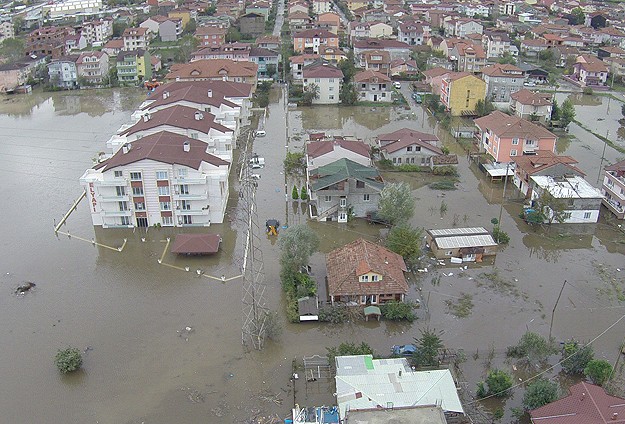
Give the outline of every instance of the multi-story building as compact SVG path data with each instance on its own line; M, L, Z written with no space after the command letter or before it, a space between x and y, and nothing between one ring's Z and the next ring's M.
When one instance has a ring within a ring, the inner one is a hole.
M313 13L318 15L324 13L329 12L331 11L333 6L333 2L329 0L312 0L312 7Z
M515 165L514 170L514 184L526 198L531 197L530 176L547 176L555 178L578 176L583 177L586 175L575 165L579 162L570 156L558 156L554 152L547 150L538 150L535 155L516 156L512 158Z
M411 46L401 41L388 39L378 39L368 38L370 39L354 40L354 55L357 66L362 68L365 67L364 55L367 51L380 50L387 52L390 58L390 61L398 59L403 59L407 60L411 58L410 55L412 50Z
M424 40L425 32L422 25L419 23L406 22L399 25L398 30L398 39L403 42L409 45L422 45Z
M119 83L123 85L134 85L142 81L150 79L152 75L150 54L147 50L137 49L138 50L127 51L123 51L118 54L116 63L117 75Z
M254 38L264 34L265 30L265 15L253 12L251 13L247 13L241 16L239 19L240 32L246 36Z
M250 61L250 53L253 45L249 43L233 42L235 43L225 43L218 46L213 46L205 47L191 54L191 61L214 59L225 59L240 62L246 62Z
M54 86L65 89L72 89L78 87L77 79L78 77L76 65L77 55L71 55L52 60L48 65L48 71L50 83Z
M105 228L120 227L179 226L208 226L212 223L223 223L229 192L228 181L229 163L207 152L207 145L201 141L178 134L162 131L126 144L111 157L85 172L80 179L87 194L93 225Z
M449 58L455 66L456 71L461 72L468 72L477 73L481 72L482 68L486 66L486 55L481 45L462 42L459 42L454 45L449 54Z
M112 18L105 18L84 23L82 27L81 32L85 37L88 45L97 46L102 46L112 37L113 33Z
M301 84L303 80L303 71L304 67L312 64L321 59L321 56L318 54L303 54L289 57L291 75L294 83Z
M14 26L10 19L6 20L0 21L0 43L6 39L11 38L15 36Z
M362 58L364 62L364 68L367 70L372 70L383 74L388 76L390 74L390 70L391 60L390 55L387 51L381 50L368 50L363 53Z
M484 81L467 72L453 72L446 75L441 82L441 88L440 99L442 103L452 116L471 115L475 113L477 102L485 100L486 86Z
M29 33L26 39L26 55L42 55L49 56L54 59L58 58L65 55L65 40L67 36L73 35L76 33L74 29L70 27L60 27L53 26L40 28Z
M258 65L251 62L241 62L225 59L212 59L210 60L199 60L188 63L171 65L170 71L165 78L170 81L190 81L213 80L220 80L234 82L249 83L255 89L257 82L257 77Z
M608 73L608 70L606 66L601 60L594 56L588 55L579 55L573 67L573 73L572 78L578 81L583 86L602 86L606 85Z
M90 84L101 84L107 82L109 77L109 57L106 53L99 51L92 51L90 52L85 52L81 53L76 62L77 73L79 78L84 78L85 81Z
M253 47L250 51L249 61L258 65L258 77L272 78L277 71L280 60L280 55L274 51L257 47Z
M371 70L365 70L354 75L354 82L356 90L358 93L358 98L360 101L381 102L385 103L392 102L392 95L391 80L387 75Z
M482 68L482 78L486 84L486 98L494 102L508 102L510 99L510 95L522 89L524 81L524 72L519 68L513 65L507 64L496 64Z
M338 104L340 100L339 97L344 74L339 68L327 63L318 62L303 68L303 85L304 91L315 89L314 86L318 90L318 94L317 98L313 100L313 104Z
M505 31L501 31L485 30L483 35L482 42L483 46L485 47L487 59L501 57L507 53L513 56L518 56L519 52L517 48L511 42L509 34Z
M97 15L102 11L103 7L102 0L67 0L56 3L43 4L42 13L48 16L52 20L56 20L71 16L82 15L82 16Z
M532 121L536 120L544 123L551 119L552 107L552 95L548 93L534 92L527 89L522 89L510 95L509 109L517 116Z
M216 47L221 45L225 43L225 39L227 31L227 29L221 26L202 26L197 28L195 33L195 37L199 42L198 47Z
M424 133L408 128L404 128L391 133L378 135L377 140L378 147L384 159L391 161L394 165L411 164L422 166L430 166L433 157L444 154L438 146L439 140L436 135Z
M597 223L603 198L603 196L600 191L589 183L582 177L578 176L553 178L549 176L531 176L530 181L532 206L536 206L540 207L540 200L545 192L555 199L566 203L565 210L553 210L548 206L544 205L545 222L572 223Z
M496 162L510 162L512 157L524 155L531 155L540 150L555 152L557 136L545 128L516 116L511 116L499 111L494 111L489 115L473 120L479 131L476 135L482 150L491 155Z
M158 36L160 40L165 42L176 41L183 31L182 20L178 18L171 18L160 15L156 15L151 17L150 17L140 24L140 28L147 28L152 37Z
M324 45L330 47L339 48L339 39L337 35L325 30L319 30L311 29L298 33L294 35L294 51L300 53L311 53L318 54L320 45Z
M604 196L603 203L609 211L613 213L618 219L625 219L625 160L614 164L605 168L602 186L602 193Z
M473 19L467 18L460 18L458 19L449 19L443 22L443 29L446 37L451 37L466 38L467 35L472 34L483 34L483 25L478 21Z
M122 34L122 38L124 42L123 51L130 51L140 49L147 49L149 42L148 37L149 39L148 33L147 35L148 29L146 28L126 28Z

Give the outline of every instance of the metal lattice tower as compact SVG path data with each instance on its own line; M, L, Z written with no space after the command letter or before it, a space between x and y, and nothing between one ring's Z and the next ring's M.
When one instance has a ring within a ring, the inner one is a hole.
M260 232L255 199L257 180L251 176L249 162L249 154L242 150L240 159L241 173L239 201L242 213L242 217L245 221L245 237L242 268L243 282L242 305L243 310L242 343L258 350L262 349L265 341L268 310L264 297L266 286L264 282L264 265L259 236Z

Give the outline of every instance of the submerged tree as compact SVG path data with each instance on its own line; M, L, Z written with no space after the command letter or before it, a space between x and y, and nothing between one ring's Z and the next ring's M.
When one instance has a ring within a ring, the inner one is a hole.
M419 331L421 332L421 337L413 339L417 348L412 358L417 366L434 366L438 365L438 351L444 347L440 334L442 333L432 329L427 328Z
M411 264L416 262L421 252L422 234L422 230L418 228L414 228L404 223L396 226L393 226L389 232L386 242L386 247L390 250L402 256L406 262Z
M532 410L538 408L554 401L559 397L559 386L554 382L544 379L539 379L528 386L524 395L522 403L525 410Z
M320 87L316 84L312 83L307 86L304 90L302 99L302 103L307 106L309 106L313 104L314 100L318 99L320 94Z
M298 273L303 267L307 265L310 257L319 248L319 238L315 232L306 225L305 224L295 225L281 232L278 239L278 244L281 250L281 256L280 260L283 273Z
M410 186L404 182L399 183L392 183L385 185L380 194L380 198L378 206L378 216L382 219L389 222L393 225L403 223L408 221L413 217L415 206L414 199L412 198Z

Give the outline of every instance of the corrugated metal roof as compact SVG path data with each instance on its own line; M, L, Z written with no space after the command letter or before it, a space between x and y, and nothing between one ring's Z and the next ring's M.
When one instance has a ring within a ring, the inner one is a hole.
M442 249L464 248L471 247L475 247L496 246L497 244L489 233L484 235L459 236L447 237L440 237L435 240L437 246Z
M446 236L472 235L481 234L486 234L489 232L483 227L468 227L464 228L439 229L433 229L427 230L433 237Z

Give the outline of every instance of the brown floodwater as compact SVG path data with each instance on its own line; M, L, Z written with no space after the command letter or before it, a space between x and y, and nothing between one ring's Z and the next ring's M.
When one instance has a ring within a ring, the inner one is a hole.
M0 318L4 324L0 332L0 407L3 423L66 423L244 423L255 417L287 417L294 400L303 405L332 402L332 385L297 383L295 397L290 382L292 358L327 353L325 348L346 341L367 342L383 356L393 344L410 342L425 326L442 330L446 346L464 349L469 359L463 367L462 387L474 394L476 382L485 376L484 356L492 344L496 353L493 363L503 365L503 352L528 329L547 336L553 306L564 279L568 280L554 318L553 333L557 339L591 340L622 315L625 234L608 218L591 227L555 226L548 230L528 228L517 216L521 206L510 187L501 210L502 184L489 182L465 158L460 149L421 109L313 107L289 112L290 151L301 148L308 132L319 130L357 136L373 143L374 135L406 127L435 132L460 157L458 190L449 193L430 190L426 176L390 175L386 179L418 180L412 184L417 206L413 224L426 228L486 225L502 211L502 227L511 237L510 246L503 248L492 265L446 268L410 276L411 298L421 298L424 305L415 324L353 321L342 325L284 324L279 342L268 342L263 352L249 351L241 345L242 285L240 278L221 283L219 276L238 276L244 224L237 218L234 185L226 222L208 229L223 236L221 254L211 258L177 258L166 252L163 262L189 271L158 264L168 239L180 229L94 230L86 204L81 204L62 229L75 236L54 235L53 228L80 193L79 177L108 139L145 97L142 91L126 89L78 92L39 93L0 98L0 172L5 182L0 264ZM254 151L267 159L257 193L258 222L273 218L290 225L307 222L307 208L290 200L292 185L302 186L302 179L285 179L281 166L287 147L284 101L276 95L264 123L268 136L257 140ZM311 260L314 278L321 283L325 280L324 254L359 237L381 240L385 229L357 220L346 224L308 223L321 236L321 249ZM284 316L276 239L261 234L267 304ZM575 137L565 152L576 157L594 184L603 142L581 130L571 129ZM82 371L66 376L59 375L52 361L56 351L70 345L86 350ZM623 322L595 341L596 356L615 359L625 326ZM445 301L470 293L474 306L466 319L452 316ZM25 280L37 283L33 292L17 297L12 291ZM80 241L77 236L116 248L126 243L122 252ZM505 403L507 407L520 405L518 393ZM605 156L614 161L620 155L608 149ZM441 203L447 204L447 212L440 214ZM477 350L481 359L472 359Z

